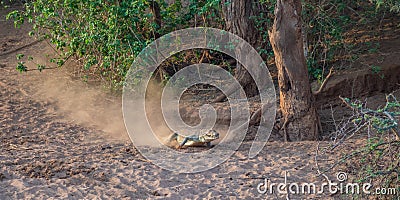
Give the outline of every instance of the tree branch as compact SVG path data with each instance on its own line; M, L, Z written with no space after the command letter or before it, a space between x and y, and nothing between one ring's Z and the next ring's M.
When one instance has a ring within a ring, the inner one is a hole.
M333 71L333 67L332 67L329 72L325 79L318 90L314 92L313 91L313 95L317 95L322 92L322 91L325 87L327 85L328 81L334 73Z

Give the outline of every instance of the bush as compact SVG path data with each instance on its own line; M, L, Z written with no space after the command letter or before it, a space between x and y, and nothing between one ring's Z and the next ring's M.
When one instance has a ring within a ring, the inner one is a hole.
M219 0L189 1L188 6L184 8L182 2L178 0L169 5L164 1L132 0L123 1L95 0L84 1L70 0L35 0L24 3L24 10L14 10L7 15L7 19L13 19L16 27L27 21L33 24L33 30L28 34L39 39L49 39L59 52L59 56L51 60L59 66L63 65L65 61L71 57L75 57L80 62L83 69L99 75L112 83L113 88L120 88L126 74L137 54L158 36L179 29L189 27L194 18L206 20L198 20L206 27L207 19L214 18L219 7ZM21 71L27 71L26 67L20 62L17 68Z
M13 11L7 15L7 19L13 19L17 27L26 21L32 23L34 28L30 34L40 39L48 39L59 51L60 56L51 60L60 66L70 57L74 57L80 62L83 69L99 75L112 83L111 85L116 88L120 87L129 68L136 55L148 44L159 36L175 30L192 26L210 26L222 29L224 26L220 0L178 0L171 4L167 4L165 0L128 0L124 1L94 0L85 1L67 0L62 1L56 0L35 0L24 3L24 9ZM341 66L344 62L353 61L358 57L354 43L346 43L343 35L356 26L369 24L373 21L378 21L376 17L383 11L399 12L400 2L393 0L352 1L348 0L329 0L322 3L311 1L303 1L303 26L310 77L322 81L326 69L336 65ZM255 21L263 37L262 43L269 43L268 30L272 25L276 0L260 0L263 10L259 16L251 16ZM273 59L273 52L270 45L261 45L264 49L257 49L261 54ZM21 71L27 71L24 63L20 62L17 68ZM158 5L159 9L154 8Z

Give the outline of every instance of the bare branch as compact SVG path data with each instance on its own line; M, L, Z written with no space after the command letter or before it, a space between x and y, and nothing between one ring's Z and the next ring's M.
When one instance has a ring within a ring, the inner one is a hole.
M329 72L325 79L318 90L314 92L313 91L313 95L318 95L325 87L328 82L328 81L334 73L333 71L333 67L332 67Z

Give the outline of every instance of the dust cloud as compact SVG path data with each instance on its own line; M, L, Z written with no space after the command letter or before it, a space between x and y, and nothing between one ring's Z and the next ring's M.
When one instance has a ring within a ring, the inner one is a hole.
M127 126L129 131L136 131L131 136L135 143L136 144L142 146L147 146L160 147L161 144L165 145L169 145L168 139L173 132L172 131L165 122L161 106L161 98L163 89L158 82L154 81L150 81L146 88L145 100L146 99L145 105L141 102L133 97L127 99L127 103L124 108L125 110L124 114L126 126Z
M117 95L112 95L98 83L94 84L89 84L78 78L74 78L66 70L62 69L44 73L39 76L42 80L38 85L35 94L36 98L54 103L53 111L57 116L61 116L69 122L100 130L98 136L112 142L129 142L129 136L125 127L122 109L122 99L121 94ZM160 101L162 89L157 83L150 83L146 94L146 117L149 119L145 121L136 120L143 117L143 113L133 112L131 116L132 121L127 121L134 123L135 131L139 131L135 135L146 141L148 146L156 146L161 144L151 139L153 132L160 143L166 144L168 138L172 132L167 126L162 116ZM151 125L152 131L146 129L147 122Z
M128 141L129 139L124 126L121 107L121 97L110 95L105 90L98 86L94 86L84 82L79 79L73 79L71 75L65 72L65 70L58 70L42 77L43 81L39 85L35 95L40 99L44 99L53 103L54 103L54 111L57 116L61 116L70 122L85 126L85 127L94 128L103 131L105 134L98 135L107 139L118 141Z

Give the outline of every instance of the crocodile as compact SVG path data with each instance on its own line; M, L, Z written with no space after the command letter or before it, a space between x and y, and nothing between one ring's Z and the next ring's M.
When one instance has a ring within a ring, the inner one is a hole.
M219 139L219 134L217 131L210 129L212 130L204 131L200 131L204 133L197 135L183 136L176 132L171 135L169 139L169 143L175 141L179 144L178 148L194 147L203 146L211 147L211 142L217 139Z

